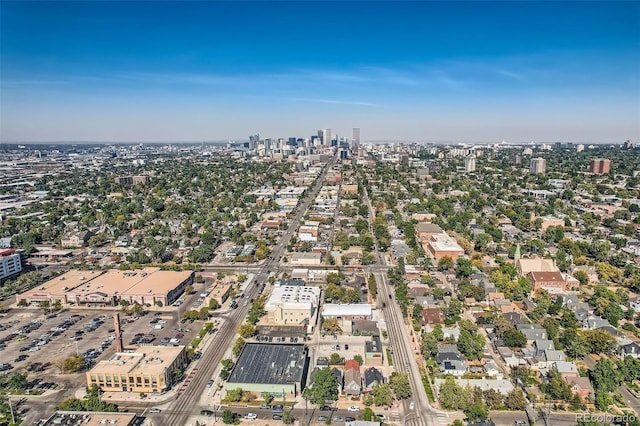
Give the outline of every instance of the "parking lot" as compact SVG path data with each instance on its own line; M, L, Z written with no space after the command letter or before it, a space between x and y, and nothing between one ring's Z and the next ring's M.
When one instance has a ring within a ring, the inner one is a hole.
M115 307L110 309L69 308L55 314L44 314L42 309L30 308L13 309L10 314L0 318L0 356L3 364L1 374L8 374L25 371L29 372L29 380L33 377L49 377L60 372L61 362L74 355L82 355L88 362L88 366L115 353L115 328L113 316L119 309ZM125 348L140 344L164 345L188 345L201 328L201 322L179 321L178 316L179 311L166 309L160 312L151 313L138 317L121 314L121 327L123 343ZM84 374L77 379L84 382Z

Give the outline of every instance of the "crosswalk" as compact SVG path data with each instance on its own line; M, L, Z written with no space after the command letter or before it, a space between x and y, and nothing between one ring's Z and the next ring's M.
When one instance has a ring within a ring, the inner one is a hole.
M452 424L455 419L455 413L452 418L448 413L436 413L435 418L437 419L437 423L434 424L433 422L427 419L417 419L413 413L408 413L405 415L403 415L398 412L390 412L388 420L389 423L403 426L408 425L417 425L438 426L448 426ZM431 416L430 419L434 419Z

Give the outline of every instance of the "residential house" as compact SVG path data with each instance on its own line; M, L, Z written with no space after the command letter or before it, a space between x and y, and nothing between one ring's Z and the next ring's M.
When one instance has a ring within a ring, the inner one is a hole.
M538 340L534 340L534 346L536 351L535 356L542 356L546 350L553 350L555 349L554 344L552 340L544 339L536 339Z
M588 378L586 377L568 377L567 382L571 388L571 392L575 395L577 395L584 401L588 401L592 400L595 394L594 390Z
M69 231L64 234L61 238L61 245L64 247L83 247L87 245L90 237L94 234L89 231Z
M515 328L520 331L526 336L528 341L542 340L546 340L548 338L546 330L542 326L538 324L517 324Z
M575 378L579 377L579 373L576 365L574 362L562 361L557 361L552 363L552 367L556 369L558 372L565 380L569 378Z
M577 266L573 269L573 273L574 275L579 271L580 271L584 272L587 276L589 280L589 283L598 283L599 281L599 277L596 269L595 266L579 265L581 266Z
M620 356L623 358L630 356L634 358L640 358L640 345L636 342L632 341L632 342L620 346Z
M364 370L364 392L371 392L373 389L373 387L376 382L380 384L384 383L384 377L381 371L374 367L371 367Z
M436 362L438 363L440 371L445 374L451 374L455 376L462 376L469 370L466 362L460 353L456 345L442 345L438 348L438 352L436 356Z
M511 368L516 367L522 364L524 364L527 362L521 358L516 356L508 347L499 346L495 349L500 355L507 366Z
M359 368L354 368L346 369L344 376L344 382L343 391L347 397L352 396L359 397L362 391L362 379Z
M422 325L428 325L443 324L443 319L442 312L440 308L426 308L428 309L423 309L422 314Z

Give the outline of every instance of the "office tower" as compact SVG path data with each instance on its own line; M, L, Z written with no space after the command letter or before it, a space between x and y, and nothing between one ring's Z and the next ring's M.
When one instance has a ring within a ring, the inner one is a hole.
M475 155L470 155L466 157L465 157L464 161L465 167L465 172L474 172L476 169L476 159Z
M259 134L254 134L256 135L250 135L249 140L249 149L254 150L256 149L260 138Z
M360 128L353 128L353 153L357 155L360 143Z
M591 161L589 167L589 172L595 174L608 174L610 171L610 160L606 159L595 159Z
M545 174L545 170L546 162L544 158L537 157L539 158L532 158L530 162L530 173L537 174Z
M331 146L332 138L332 133L330 128L328 128L324 130L323 146Z
M322 130L318 130L317 135L318 139L320 142L320 144L324 144L324 131Z

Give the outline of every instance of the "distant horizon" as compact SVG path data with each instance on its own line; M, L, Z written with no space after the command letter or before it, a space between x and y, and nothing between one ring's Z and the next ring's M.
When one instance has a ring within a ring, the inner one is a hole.
M396 143L447 145L465 144L466 145L474 144L483 145L495 144L514 145L536 145L560 143L565 144L600 145L621 145L628 141L635 142L629 139L614 142L604 141L568 141L564 140L538 141L477 141L435 140L413 140L391 139L381 139L379 140L361 140L360 144L373 144ZM91 145L107 145L111 144L118 145L159 144L217 144L224 145L229 144L248 143L250 139L234 139L230 140L204 140L200 141L196 140L154 141L101 141L97 140L93 141L88 140L82 141L6 141L0 142L0 146L5 145L80 145L84 144ZM288 137L278 137L284 139Z
M97 141L165 141L242 140L258 130L262 135L307 134L311 129L328 127L341 136L351 137L351 127L361 127L363 140L444 141L509 141L564 140L579 143L640 141L640 2L618 1L517 2L361 1L329 2L279 1L107 2L3 1L0 26L0 142Z

